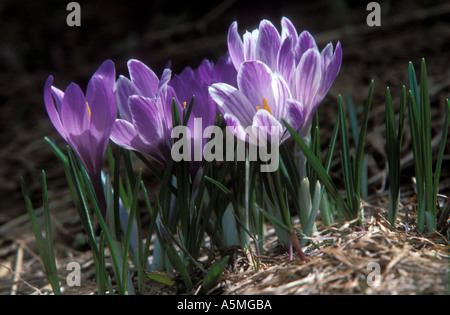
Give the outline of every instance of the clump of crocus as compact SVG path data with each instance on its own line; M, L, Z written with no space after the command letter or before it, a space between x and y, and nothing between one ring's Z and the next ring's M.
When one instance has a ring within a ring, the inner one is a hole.
M289 19L283 17L281 21L281 35L271 21L265 20L261 21L258 29L245 33L241 39L235 22L231 24L228 34L228 46L230 56L235 67L239 71L238 78L243 75L241 69L249 61L261 61L274 73L281 76L284 81L281 93L287 94L284 90L286 85L290 92L290 97L296 101L297 109L289 109L286 114L302 111L302 123L297 123L299 135L305 136L308 132L314 113L333 83L340 69L342 58L342 49L339 41L334 52L332 43L327 44L324 49L320 52L312 35L304 30L300 35ZM252 108L263 105L262 100L266 95L257 95L252 104ZM287 104L281 104L277 107L286 108ZM268 107L276 106L268 102ZM266 70L263 77L268 78ZM219 88L224 91L224 86ZM257 78L253 78L254 84ZM288 119L290 117L282 117Z
M89 176L97 197L100 209L104 215L106 211L106 206L101 179L101 171L104 156L111 132L112 127L117 115L117 107L114 93L115 79L115 72L114 63L110 60L106 60L99 68L90 79L85 95L82 90L76 83L72 83L63 91L53 86L53 76L49 76L44 86L44 100L49 118L57 130L76 154L82 162Z

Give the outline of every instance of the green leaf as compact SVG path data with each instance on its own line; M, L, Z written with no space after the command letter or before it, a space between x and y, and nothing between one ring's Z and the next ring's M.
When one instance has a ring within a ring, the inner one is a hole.
M294 140L300 148L317 173L318 177L321 182L326 188L329 193L335 201L337 205L339 210L343 213L347 220L352 220L356 218L357 214L352 211L345 202L343 198L338 191L322 164L318 160L314 154L290 125L282 118L283 125L284 124Z
M124 255L122 269L122 283L126 283L126 278L128 266L128 255L130 248L131 237L132 233L134 220L136 216L138 197L142 172L142 168L140 170L134 186L134 190L133 194L132 203L130 210L126 232L125 237L125 243L123 244L124 248ZM138 262L138 270L141 266Z
M389 202L388 215L389 221L394 227L398 214L398 205L400 186L400 155L401 145L398 140L399 140L398 136L395 131L395 115L390 91L387 87L386 96L385 114L386 116L386 148L388 161L389 177Z
M38 247L39 253L41 257L48 279L52 287L53 292L57 295L60 295L61 293L60 285L57 273L56 262L54 256L53 247L52 243L49 247L49 244L53 242L51 235L47 235L47 243L44 239L41 233L41 228L32 205L28 190L25 183L23 177L20 178L23 196L25 200L27 210L29 215L32 228ZM44 195L47 195L45 180L45 176L43 177L44 185ZM44 199L44 211L48 211L48 205ZM51 223L46 221L46 227L51 229ZM49 217L49 213L45 214L47 221ZM46 196L43 195L45 200ZM44 171L42 175L45 175Z
M446 101L447 103L446 116L443 128L441 135L441 139L440 144L435 170L434 177L434 191L433 195L435 196L435 200L434 204L436 204L437 200L437 196L439 188L439 183L443 157L446 146L450 123L450 102L448 98Z
M217 187L223 192L228 195L231 194L230 190L227 188L221 183L216 180L213 179L205 175L206 176L204 176L206 180L212 183Z
M66 155L47 137L44 137L44 140L48 143L59 160L65 164L66 165L68 165L68 159Z
M158 226L157 232L160 239L169 259L170 263L175 270L182 276L184 283L186 287L186 291L189 292L193 289L193 285L188 272L183 262L173 244L171 238L167 234L169 233L162 223L162 224Z
M208 272L206 276L203 281L203 289L205 293L209 292L212 289L218 284L222 277L224 271L227 265L229 258L230 257L226 256L219 261L214 264L209 268L208 267Z
M365 141L368 123L369 114L371 106L373 96L374 84L374 80L372 80L369 89L368 95L367 97L363 115L363 119L360 128L358 136L358 142L356 150L355 162L354 169L355 180L354 184L356 189L356 195L358 199L358 209L359 207L359 201L361 194L361 188L362 184L361 182L362 174L362 170L364 155L364 151Z
M347 127L346 118L342 96L339 94L339 113L338 118L340 122L340 129L341 151L340 153L341 157L341 164L343 173L343 177L346 191L347 195L347 199L353 212L359 211L355 209L354 198L355 189L354 188L354 177L352 163L352 158L350 155L349 140Z
M159 271L154 270L156 271L151 270L153 271L146 271L146 276L151 279L153 280L169 286L172 286L176 283L173 281L173 277L165 272Z

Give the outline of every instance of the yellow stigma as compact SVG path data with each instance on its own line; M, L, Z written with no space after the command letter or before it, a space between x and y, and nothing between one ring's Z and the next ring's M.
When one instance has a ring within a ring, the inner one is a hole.
M185 110L187 103L186 102L183 102L183 107Z
M91 119L91 112L88 102L86 102L87 110L88 108L89 119Z
M271 109L270 108L267 104L267 102L266 98L263 97L263 109L264 109L270 113L272 115ZM256 106L256 109L259 110L262 108L260 106Z

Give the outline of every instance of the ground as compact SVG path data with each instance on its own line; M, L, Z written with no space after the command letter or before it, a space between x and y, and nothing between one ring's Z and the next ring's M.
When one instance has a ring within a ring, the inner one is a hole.
M365 229L357 230L350 224L337 224L328 229L319 223L313 244L304 249L309 261L289 260L287 253L274 242L268 242L256 271L253 253L237 250L219 286L211 294L449 294L449 238L447 233L418 234L415 229L413 174L410 137L405 134L402 197L399 222L395 228L386 223L387 191L385 187L387 177L384 147L384 104L386 87L389 86L397 105L402 85L406 83L409 60L418 68L421 59L426 58L432 106L433 136L438 144L443 119L444 103L450 92L450 5L444 1L380 1L383 13L380 27L368 27L366 6L358 1L317 1L308 4L295 1L277 1L277 5L266 2L223 0L205 6L197 0L174 10L167 2L155 1L149 6L143 1L110 1L107 6L96 1L80 2L82 10L82 26L69 29L65 21L67 13L62 1L3 1L0 7L2 33L0 43L0 148L0 294L49 294L49 288L33 237L20 188L19 177L24 176L37 211L41 215L41 169L47 173L59 270L62 280L69 274L65 267L69 261L78 261L82 267L82 287L63 287L65 294L95 294L96 287L90 251L76 242L82 230L67 188L63 170L42 137L47 136L62 147L64 143L54 129L46 115L42 95L43 84L48 75L53 74L56 86L63 87L73 80L85 87L90 74L108 57L115 62L117 73L126 75L126 61L131 58L141 59L159 74L170 59L175 73L187 66L196 67L203 58L217 59L226 52L226 34L231 21L238 20L241 33L256 27L260 19L269 18L277 27L282 16L288 16L299 30L307 29L314 35L320 48L330 41L341 41L344 53L340 74L319 110L323 146L327 144L336 115L338 95L350 92L357 105L364 101L370 81L375 80L374 101L369 123L366 152L369 157L369 193L364 203ZM450 195L449 145L448 144L441 177L440 194ZM147 294L172 294L173 289L149 280ZM367 279L377 280L369 267L371 262L380 263L380 285L368 285ZM340 177L339 157L336 157L331 173L338 186Z

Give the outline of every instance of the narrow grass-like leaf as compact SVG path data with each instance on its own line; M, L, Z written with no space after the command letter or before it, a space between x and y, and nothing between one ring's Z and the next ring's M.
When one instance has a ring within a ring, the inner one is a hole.
M421 68L421 81L420 89L421 105L421 117L422 123L421 123L423 142L423 148L425 173L425 183L426 205L426 211L431 211L432 215L427 216L427 222L433 224L431 226L427 226L428 231L435 229L436 221L436 213L437 211L435 202L436 198L434 192L432 158L431 133L430 101L428 90L427 70L426 69L425 59L422 59ZM432 223L430 221L431 218Z
M357 206L355 203L355 196L356 192L354 186L355 185L354 178L354 171L352 158L350 154L349 144L349 140L347 127L346 118L342 97L343 96L339 95L339 113L338 118L340 122L340 129L341 151L340 153L341 157L341 163L342 169L345 188L349 205L353 213L358 213L359 209L359 203Z
M92 225L92 220L90 219L88 203L83 191L82 187L84 187L90 201L93 207L98 221L101 227L107 242L111 255L112 263L114 272L117 278L118 290L120 294L125 294L126 288L122 282L120 277L120 273L118 259L112 239L108 231L108 229L97 203L95 194L93 190L89 184L90 182L87 174L84 169L78 170L77 165L77 161L73 153L68 146L68 154L72 170L73 170L72 175L74 179L75 187L77 187L84 209L87 219L89 225Z
M165 272L159 271L147 271L146 273L147 277L153 280L169 286L171 286L175 285L175 282L173 281L173 277Z
M358 142L359 136L359 131L357 117L356 111L352 96L348 91L346 94L347 105L349 117L350 126L352 133L353 138L355 142L355 146Z
M192 290L193 286L189 273L175 248L169 235L169 231L165 228L163 222L162 223L157 230L158 236L159 237L171 264L176 271L182 276L184 283L186 287L186 291L189 292Z
M345 202L323 166L317 159L314 154L290 125L283 118L282 120L283 124L285 125L288 131L305 156L314 168L317 173L318 177L321 182L326 188L335 201L339 209L348 220L353 220L357 214L352 211Z
M55 285L58 291L59 286L59 282L57 274L55 251L53 243L53 236L51 220L48 197L47 182L45 172L46 171L42 170L42 192L44 220L46 234L47 250L48 256L52 277L54 277L52 287ZM62 292L58 292L59 295Z
M276 217L268 211L267 211L262 208L258 206L256 208L269 220L277 226L281 228L287 232L289 232L289 227L282 222L281 219L280 219Z
M44 137L44 140L48 143L59 160L65 164L66 166L68 163L68 159L66 155L55 145L53 141L51 141L48 137Z
M315 191L313 200L311 206L311 210L309 219L307 225L305 230L304 228L304 234L307 236L311 236L311 235L313 231L315 219L317 215L318 210L322 196L322 189L320 184L318 180L315 185ZM306 244L306 240L303 240L301 246L305 246Z
M208 181L212 183L217 187L224 193L227 195L230 195L231 193L229 189L224 185L218 181L213 179L208 176L205 175L204 178Z
M147 230L147 234L145 242L145 245L143 249L143 253L141 263L144 268L147 268L147 257L149 257L150 247L151 243L151 239L155 229L157 214L157 212L153 210L153 207L152 207L149 199L147 190L143 182L141 180L141 190L143 191L143 195L144 201L150 217L150 220L148 224Z
M214 264L209 268L208 269L208 273L204 279L203 282L203 289L205 293L209 292L212 289L218 284L222 277L224 271L227 265L229 258L229 256L225 256L219 261Z
M131 234L132 236L133 225L136 215L138 200L138 196L140 185L141 178L142 174L142 169L140 169L139 173L134 186L134 190L133 195L132 202L129 214L127 227L125 232L125 243L123 244L124 248L123 254L124 253L122 269L122 283L126 283L126 278L128 267L128 254L130 250ZM140 268L140 264L138 264L138 271ZM138 242L142 241L139 237ZM138 257L135 258L138 260Z
M422 138L421 136L418 109L415 98L412 92L410 90L409 105L409 120L412 143L414 162L416 187L417 197L418 211L417 209L418 217L418 227L419 231L423 231L425 224L425 208L424 183L424 166L422 145Z
M356 150L354 170L354 174L355 178L354 185L356 189L356 194L358 201L358 208L359 206L359 200L361 196L361 187L363 183L361 183L362 174L362 170L364 155L364 149L367 130L369 115L372 102L374 86L374 79L371 82L366 100L363 116L363 119L359 131L358 136L358 140Z
M390 223L394 226L398 215L398 205L400 189L400 164L401 154L400 125L397 133L396 128L395 116L390 89L387 87L386 96L385 114L386 116L386 149L388 162L389 178L389 197L388 218Z
M56 262L54 257L54 253L50 253L49 250L53 250L53 245L48 246L49 242L53 242L53 239L50 239L51 235L46 235L47 239L47 243L44 239L41 233L41 227L39 223L33 208L30 196L23 177L20 178L21 183L22 193L25 200L27 210L29 215L32 228L38 247L39 253L41 257L48 279L52 287L52 289L55 295L61 295L61 290L58 275L57 276ZM44 202L44 212L48 210L48 203ZM51 226L50 222L46 222L46 226ZM46 189L46 184L43 188ZM47 194L46 190L44 194ZM50 216L48 214L44 216ZM45 177L43 179L45 182Z
M450 103L449 99L446 100L447 106L446 111L446 115L441 135L441 139L437 158L436 163L434 175L434 194L435 198L434 200L434 204L437 204L437 195L439 192L439 186L440 176L442 164L444 153L446 146L450 123Z
M324 167L326 171L327 175L329 173L334 153L338 135L339 131L340 125L339 119L337 119L334 124L334 125L328 148L327 153L325 160Z

